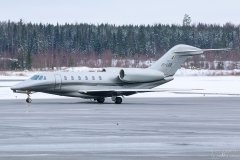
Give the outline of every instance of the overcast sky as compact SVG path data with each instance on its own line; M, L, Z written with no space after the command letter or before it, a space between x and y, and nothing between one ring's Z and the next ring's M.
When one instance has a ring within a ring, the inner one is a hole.
M0 21L5 21L9 20L14 21L18 21L22 18L24 22L33 22L52 23L56 24L57 22L62 24L66 22L71 23L80 23L84 22L97 24L98 23L107 23L120 25L125 24L154 24L158 23L171 24L182 24L182 21L184 14L190 14L193 23L203 22L208 23L225 24L227 21L235 24L240 24L240 0L160 0L0 0Z

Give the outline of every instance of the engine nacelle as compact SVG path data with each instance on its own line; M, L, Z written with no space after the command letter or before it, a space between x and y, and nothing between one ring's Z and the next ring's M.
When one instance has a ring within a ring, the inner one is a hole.
M150 69L131 68L124 68L126 69L121 69L119 73L119 79L124 82L132 83L141 82L146 82L157 81L165 78L164 74L162 72Z

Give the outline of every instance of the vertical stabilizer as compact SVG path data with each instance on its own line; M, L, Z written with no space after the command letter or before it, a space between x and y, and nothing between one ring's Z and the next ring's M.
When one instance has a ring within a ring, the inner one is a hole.
M172 48L157 61L151 66L148 68L151 69L157 70L163 72L165 76L173 76L176 72L181 66L181 64L185 62L188 57L201 54L208 51L228 51L232 49L228 48L212 49L202 49L188 45L181 44L177 45Z
M173 76L176 72L181 66L181 65L189 56L198 55L203 53L203 50L196 47L191 46L182 44L178 45L177 45L172 48L158 60L151 66L149 68L163 72L165 75L166 76Z

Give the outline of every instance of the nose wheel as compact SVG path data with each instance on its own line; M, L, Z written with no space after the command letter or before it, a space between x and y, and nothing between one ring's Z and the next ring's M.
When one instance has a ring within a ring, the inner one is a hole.
M27 92L28 97L27 97L26 101L27 103L31 103L32 101L32 99L30 97L30 92Z
M31 98L27 98L26 101L27 103L31 103L32 101L32 99Z

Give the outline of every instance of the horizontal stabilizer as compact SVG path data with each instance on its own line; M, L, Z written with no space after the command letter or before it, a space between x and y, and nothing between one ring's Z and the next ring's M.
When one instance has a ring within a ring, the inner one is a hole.
M205 52L212 51L227 51L231 50L231 48L227 48L213 49L200 49L196 48L195 50L183 50L173 52L180 56L192 56L202 54Z
M189 50L175 51L174 53L178 55L179 56L189 56L198 55L203 53L203 51L199 49L200 50Z
M230 51L232 49L230 48L221 48L219 49L201 49L203 52L208 51Z

